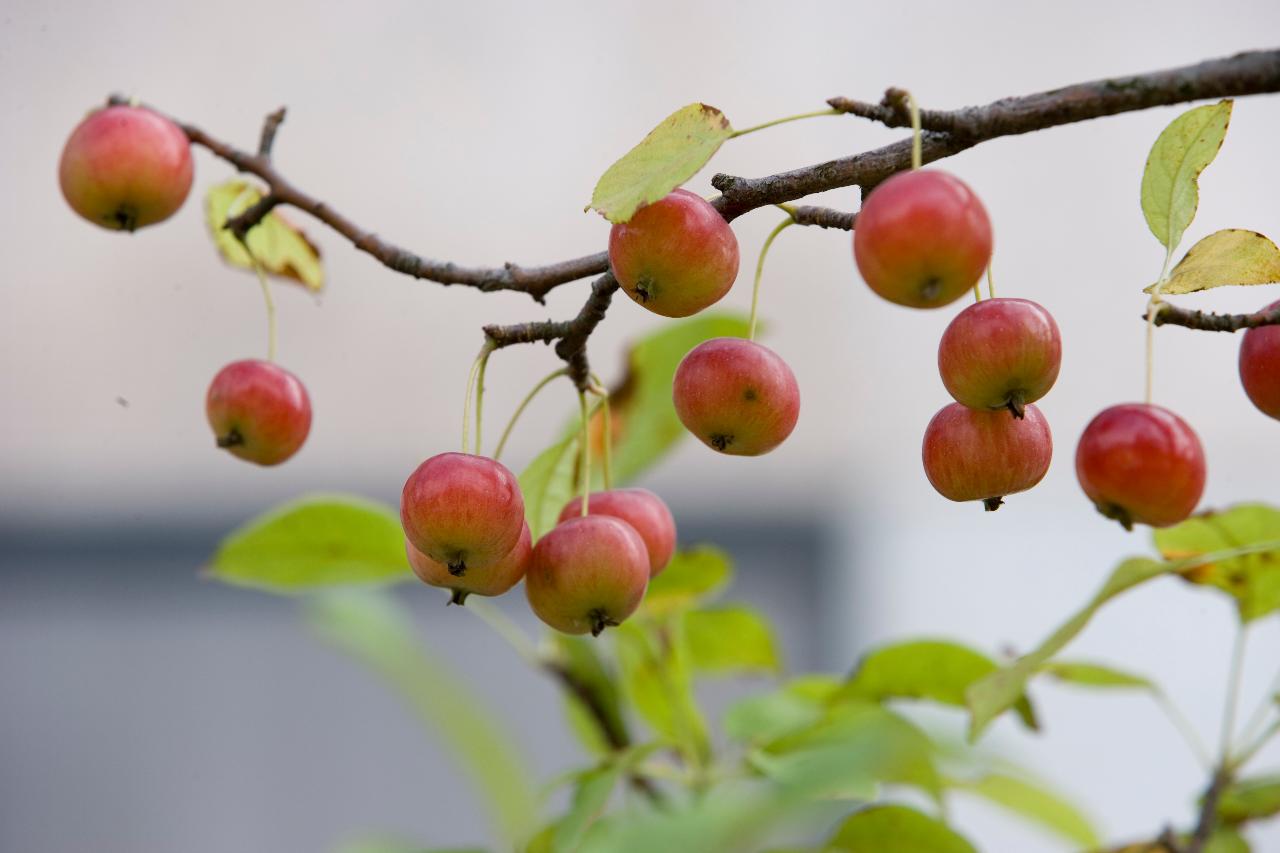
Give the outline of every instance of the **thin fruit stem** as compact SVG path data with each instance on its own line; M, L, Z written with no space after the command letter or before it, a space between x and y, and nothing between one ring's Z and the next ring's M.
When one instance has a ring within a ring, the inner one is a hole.
M756 268L754 280L748 334L748 340L754 340L757 324L758 306L762 275L765 259L769 250L777 236L788 227L795 224L795 220L789 213L788 218L777 225L767 237L761 249Z
M604 490L612 490L612 442L611 403L609 393L597 375L593 373L590 377L593 384L590 390L600 398L597 408L601 413L602 421L602 471Z
M567 368L561 368L549 374L542 379L529 391L516 408L508 422L501 436L493 457L495 461L499 460L512 433L517 422L532 401L540 391L557 378L567 375Z
M1259 751L1269 742L1271 738L1280 733L1280 719L1277 719L1268 727L1262 731L1258 738L1243 748L1230 764L1233 769L1241 768L1254 758Z
M464 399L464 407L462 429L462 445L461 449L464 454L470 452L471 425L470 427L471 406L476 378L481 366L482 360L486 359L490 350L488 341L473 363L468 375L466 393Z
M580 405L581 429L581 446L581 516L587 516L590 490L590 459L589 422L588 404L585 391L579 390L578 394Z
M1157 689L1152 694L1154 700L1182 737L1204 769L1212 769L1212 759L1202 740L1185 715L1164 691Z
M989 262L986 273L988 289L988 298L995 299L995 292L992 268L993 265Z
M789 215L794 217L797 209L796 206L785 203L778 203L773 205Z
M251 261L259 282L265 305L268 330L267 360L274 362L276 358L277 348L277 333L276 308L267 277L261 264L249 249L246 241L242 239L241 244Z
M916 101L911 93L907 91L906 98L911 120L912 132L911 162L913 171L919 169L923 166L922 155L922 131L920 111Z
M1274 679L1263 695L1262 700L1242 728L1240 738L1244 742L1248 742L1258 733L1266 721L1269 712L1274 705L1280 708L1280 671L1278 671Z
M1238 627L1233 643L1229 676L1220 739L1220 748L1221 762L1224 767L1228 764L1231 744L1234 735L1236 712L1240 689L1247 632L1246 626L1242 622Z
M1160 277L1154 288L1148 303L1146 323L1145 368L1145 390L1144 401L1150 406L1153 396L1154 352L1155 319L1161 300L1161 292L1164 285L1167 280L1172 259L1176 246L1168 246Z
M488 359L492 352L493 348L490 341L486 340L486 343L477 359L475 411L475 450L477 454L482 454L483 397L485 388L484 382Z
M980 282L975 282L973 287L973 291L975 298L975 302L978 302L982 301L982 297L981 293Z
M780 118L740 130L733 131L730 135L730 139L738 137L781 124L814 117L841 115L840 111L833 109L826 109Z

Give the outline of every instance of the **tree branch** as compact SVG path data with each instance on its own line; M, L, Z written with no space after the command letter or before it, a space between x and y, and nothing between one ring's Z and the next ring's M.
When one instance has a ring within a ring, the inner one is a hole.
M1158 309L1154 319L1156 325L1176 325L1195 330L1233 333L1240 330L1272 325L1280 325L1280 307L1265 309L1249 314L1221 314L1183 309L1164 302Z
M1181 853L1202 853L1217 823L1217 807L1223 793L1231 781L1231 773L1224 768L1215 772L1202 797L1201 806L1196 826Z

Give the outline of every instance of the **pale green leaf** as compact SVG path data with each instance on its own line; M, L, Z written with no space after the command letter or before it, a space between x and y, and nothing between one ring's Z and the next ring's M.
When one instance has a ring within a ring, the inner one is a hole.
M1218 827L1212 834L1202 849L1202 853L1251 853L1252 848L1245 838L1232 827Z
M568 811L563 817L556 821L550 840L549 849L555 853L568 853L587 849L583 842L589 829L603 814L620 779L633 771L637 764L657 749L660 744L655 743L635 746L613 755L605 762L580 774Z
M1273 546L1259 552L1222 560L1199 563L1181 575L1186 581L1216 587L1234 597L1241 620L1248 622L1280 609L1280 508L1258 503L1236 505L1223 511L1200 514L1172 527L1153 530L1153 540L1158 551L1168 559L1190 558L1243 546Z
M572 434L542 452L522 471L518 478L525 505L526 519L535 542L555 526L565 505L575 493L575 473L579 444L577 436Z
M1225 137L1232 110L1232 101L1225 100L1218 103L1194 108L1177 117L1161 133L1150 151L1142 179L1141 196L1142 208L1150 229L1156 238L1171 251L1177 246L1194 217L1198 206L1198 177L1216 156Z
M753 673L777 673L781 668L782 662L772 627L763 615L748 607L725 607L690 610L684 614L684 629L693 667L704 672L739 675Z
M694 176L711 159L722 143L732 135L732 129L726 117L717 109L701 103L695 103L684 107L667 117L636 146L609 168L596 185L590 206L614 223L627 222L641 206L660 200Z
M695 698L688 650L679 620L656 622L635 617L610 631L615 641L623 691L632 707L660 738L677 745L686 756L701 761L709 755L709 736L705 720Z
M228 583L282 593L300 593L333 586L395 582L412 578L405 553L404 537L397 512L390 508L355 496L311 496L277 507L231 532L220 544L209 569L210 576Z
M1234 782L1226 788L1219 801L1217 811L1220 818L1227 823L1234 824L1271 817L1280 814L1280 772L1271 775L1242 779Z
M971 684L997 670L998 665L984 654L954 642L935 640L916 640L897 643L876 649L864 655L844 686L836 695L836 699L852 698L876 701L899 698L922 699L959 707L965 707L965 691ZM1016 710L1025 725L1033 730L1038 726L1029 700L1023 696L1016 703Z
M826 851L845 853L977 853L976 848L964 838L941 821L912 808L901 805L875 805L854 813L841 824L827 844Z
M706 599L726 585L732 578L732 568L728 554L711 546L698 546L691 549L677 552L666 569L650 580L644 601L645 613L659 615L688 607Z
M1100 844L1099 834L1085 815L1059 795L1039 785L1024 779L1004 774L993 773L973 780L953 780L952 785L958 789L972 793L999 805L1086 849L1093 849Z
M1060 681L1078 686L1101 688L1132 688L1156 691L1156 686L1147 678L1110 667L1089 662L1063 661L1051 661L1042 668L1044 673Z
M798 678L778 690L746 697L730 706L723 719L723 727L726 735L735 740L752 743L763 743L812 725L825 717L825 702L840 686L832 676L811 675Z
M1280 282L1280 249L1268 238L1260 233L1239 229L1228 229L1215 232L1196 243L1173 269L1168 279L1160 288L1163 295L1185 294L1222 286L1241 285L1256 285ZM1144 292L1151 293L1156 288L1154 284L1145 288Z
M371 669L396 690L443 747L448 750L479 791L479 801L488 807L503 836L510 841L525 837L532 828L535 815L534 784L519 747L507 729L488 712L486 703L446 666L427 654L415 634L408 615L387 597L368 591L319 596L310 600L309 615L313 628L330 642Z
M226 262L237 267L252 270L255 257L268 275L297 281L312 291L319 291L324 285L324 275L318 248L278 210L270 212L245 235L249 252L232 233L223 227L227 220L245 211L261 198L261 192L242 179L235 178L208 189L205 199L206 222L215 246Z

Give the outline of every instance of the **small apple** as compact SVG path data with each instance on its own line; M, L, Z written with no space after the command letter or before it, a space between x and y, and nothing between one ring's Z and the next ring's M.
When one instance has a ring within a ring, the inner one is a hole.
M59 166L59 183L66 201L80 216L107 229L129 231L168 219L184 203L192 183L193 169L189 140L181 128L168 119L144 108L129 106L112 106L94 111L77 126L65 144Z
M1047 422L1036 406L1026 406L1023 419L1015 419L1004 411L983 411L952 403L939 410L925 430L922 454L925 473L933 487L946 498L955 501L981 500L988 511L998 509L1005 496L1030 489L1042 480L1049 467L1052 455L1052 436Z
M939 372L948 391L955 400L970 408L992 410L1007 408L1016 417L1022 417L1024 405L1037 401L1051 389L1059 373L1061 357L1061 336L1051 315L1039 304L1025 299L991 298L968 306L953 319L941 338L938 354Z
M1117 521L1128 530L1137 522L1159 527L1169 526L1185 519L1193 512L1201 497L1206 477L1205 457L1200 441L1190 426L1176 414L1162 407L1149 404L1124 404L1105 409L1088 424L1077 447L1076 470L1081 487L1103 515Z
M426 460L408 477L402 493L401 518L406 537L417 549L434 561L444 564L455 577L462 577L471 569L490 565L504 558L516 547L525 523L524 504L516 477L502 464L488 457L452 452L436 455Z
M1250 329L1244 334L1239 353L1239 372L1242 384L1248 397L1259 410L1273 418L1280 419L1280 326L1274 325ZM1268 311L1280 309L1280 301L1267 306Z
M640 488L622 488L591 493L588 508L590 514L610 516L621 519L631 525L644 541L650 559L650 576L656 576L665 568L674 554L676 543L676 528L673 516L664 501L651 491ZM581 515L582 498L577 496L565 506L558 520L562 522Z
M452 594L450 604L463 605L468 595L494 596L501 595L517 584L525 576L532 554L532 543L530 529L525 524L516 545L507 555L496 562L479 568L469 567L463 576L456 575L444 564L432 559L406 540L406 551L411 568L416 576L426 584L450 590Z
M639 209L628 222L614 224L610 230L608 254L613 274L629 297L652 312L667 317L690 316L717 302L730 290L737 276L739 261L738 243L729 225L709 203L697 195L677 188L663 198Z
M250 359L227 364L214 378L206 393L206 415L216 437L217 446L239 458L265 466L277 465L292 457L307 439L312 418L312 409L305 387L296 376L272 362Z
M798 385L789 366L769 348L745 339L725 337L708 340L691 350L678 365L673 382L673 401L677 414L686 428L711 448L730 455L757 456L771 451L789 436L798 421L800 401Z
M909 307L936 308L950 303L972 288L990 262L993 241L990 220L980 200L965 183L945 172L929 169L899 173L884 181L869 194L856 218L853 240L855 259L861 275L874 292L889 301Z
M638 608L644 596L650 575L650 560L643 541L635 529L620 519L604 515L589 515L570 519L559 524L537 542L526 578L525 589L531 608L543 622L562 633L599 635L606 627L619 625Z

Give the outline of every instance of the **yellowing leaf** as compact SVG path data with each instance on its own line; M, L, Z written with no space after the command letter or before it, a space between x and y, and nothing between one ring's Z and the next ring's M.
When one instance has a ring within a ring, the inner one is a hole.
M1247 622L1280 609L1280 509L1263 504L1241 504L1220 512L1211 512L1193 517L1175 526L1153 531L1154 545L1166 559L1192 558L1241 546L1259 546L1261 551L1210 562L1202 562L1180 574L1188 582L1216 587L1235 597L1241 620Z
M247 232L246 239L251 256L233 234L223 227L229 219L245 211L262 197L260 191L240 178L209 188L205 198L206 221L216 248L228 264L249 270L253 270L253 258L257 259L266 274L299 282L312 292L322 290L324 278L319 249L307 238L305 234L276 211L267 214L260 223Z
M1198 207L1198 176L1214 159L1224 140L1232 110L1232 101L1225 100L1218 103L1194 108L1174 119L1158 137L1149 154L1141 184L1141 205L1150 230L1162 244L1171 249L1175 248L1194 217Z
M891 805L875 805L855 813L842 823L826 847L826 851L846 853L970 853L976 853L976 848L942 821L907 806Z
M627 222L641 206L659 200L691 178L704 166L733 131L726 117L717 109L700 102L686 106L667 117L635 147L610 167L596 185L589 208L596 210L612 223Z
M1280 249L1266 236L1256 232L1239 229L1219 230L1197 242L1174 268L1170 276L1161 289L1161 293L1167 295L1185 294L1222 286L1235 285L1256 285L1280 282ZM1151 294L1155 288L1154 283L1143 291Z

